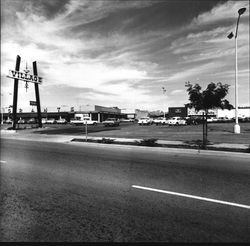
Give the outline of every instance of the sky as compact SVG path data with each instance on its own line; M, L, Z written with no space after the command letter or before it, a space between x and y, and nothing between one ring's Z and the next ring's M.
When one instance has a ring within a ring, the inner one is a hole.
M99 105L109 107L116 107L129 110L139 109L144 110L162 110L167 111L167 107L181 107L188 102L188 96L185 85L188 81L193 84L198 83L204 90L210 82L219 82L230 85L229 93L227 98L234 106L235 96L235 39L228 39L227 36L231 31L235 32L238 15L238 9L245 7L246 11L240 18L237 41L238 53L239 106L249 106L250 102L249 61L249 1L179 0L45 0L1 0L1 107L7 107L12 104L14 80L6 77L9 71L15 69L16 56L21 55L21 72L27 67L32 71L32 62L37 61L38 73L43 79L43 83L39 87L42 112L45 107L50 111L54 111L58 106L63 110L67 110L72 107L79 111L81 105ZM30 111L29 101L35 100L35 92L33 83L29 83L29 89L25 90L25 82L19 80L18 107L26 111Z

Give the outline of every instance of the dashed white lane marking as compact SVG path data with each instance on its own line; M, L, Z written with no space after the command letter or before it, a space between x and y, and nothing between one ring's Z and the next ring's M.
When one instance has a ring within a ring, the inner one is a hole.
M178 196L190 198L211 202L227 205L231 206L244 208L246 209L250 209L250 206L248 205L241 204L224 201L213 199L208 198L204 197L189 195L187 194L174 192L157 189L146 187L134 185L131 186L134 188L141 189L145 190L154 191L156 192L168 194Z
M0 163L6 163L6 161L0 160Z

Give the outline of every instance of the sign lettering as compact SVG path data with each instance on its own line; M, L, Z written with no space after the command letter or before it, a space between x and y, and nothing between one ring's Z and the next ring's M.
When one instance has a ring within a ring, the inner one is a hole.
M34 75L33 75L26 73L18 72L20 71L9 70L9 75L7 77L15 79L17 79L29 82L41 84L42 82L42 77L41 77Z

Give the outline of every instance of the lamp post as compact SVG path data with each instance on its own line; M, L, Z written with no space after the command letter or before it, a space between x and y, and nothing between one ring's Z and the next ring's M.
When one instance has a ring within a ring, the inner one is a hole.
M240 127L238 123L238 72L237 55L237 42L238 28L240 17L246 10L246 8L242 8L238 10L238 16L236 28L235 35L234 35L232 31L227 37L230 39L234 37L235 37L235 120L234 133L239 134L240 132Z
M1 109L1 123L3 126L4 119L3 121L4 108L3 106Z
M1 124L3 124L3 112L4 108L1 108ZM3 94L1 92L1 97L3 97ZM1 102L2 104L2 100L1 98Z
M163 94L167 93L166 92L166 91L165 87L162 87ZM164 120L165 118L165 111L163 112L164 114Z

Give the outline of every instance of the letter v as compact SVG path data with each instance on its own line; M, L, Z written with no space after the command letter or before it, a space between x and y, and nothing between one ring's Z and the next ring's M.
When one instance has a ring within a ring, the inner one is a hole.
M11 69L12 75L15 79L15 76L17 72L12 70Z

